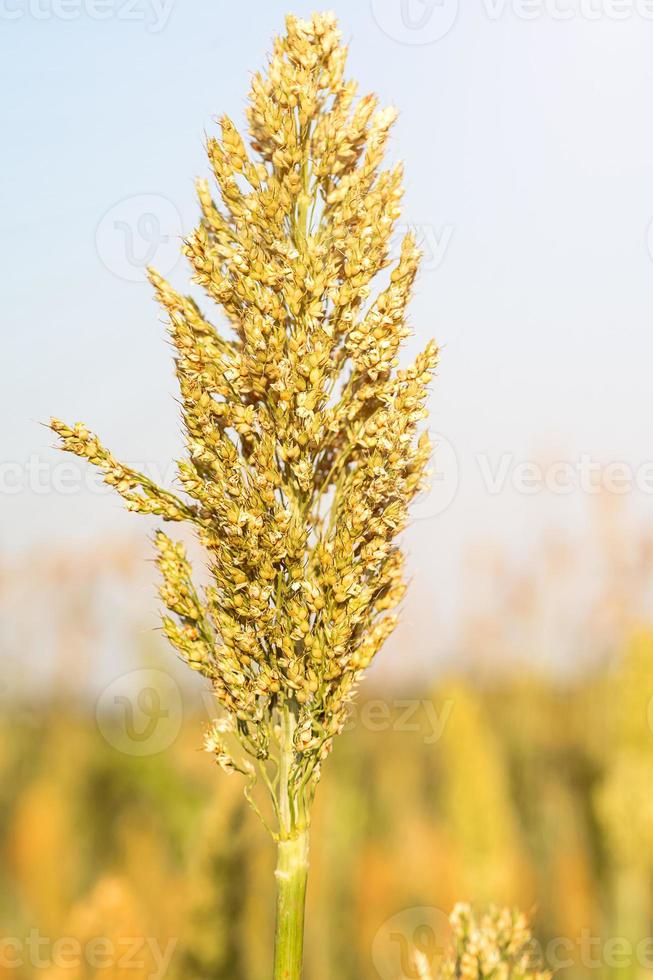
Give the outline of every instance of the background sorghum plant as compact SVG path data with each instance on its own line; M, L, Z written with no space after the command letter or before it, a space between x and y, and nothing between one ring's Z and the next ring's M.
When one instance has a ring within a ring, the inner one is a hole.
M542 970L526 917L521 913L508 909L492 909L478 919L468 904L458 903L449 918L452 930L453 949L445 958L436 976L441 980L483 980L549 980L551 973ZM422 974L426 980L431 980L431 974L427 971Z

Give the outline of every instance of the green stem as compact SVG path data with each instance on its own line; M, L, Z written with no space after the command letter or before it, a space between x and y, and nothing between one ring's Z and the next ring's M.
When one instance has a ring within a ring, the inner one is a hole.
M293 769L295 760L294 738L296 725L296 718L291 706L286 703L281 709L280 728L278 799L279 832L278 839L278 858L275 874L277 885L277 903L274 972L274 980L301 980L303 956L304 915L308 868L308 838L307 815L294 787Z
M308 829L298 830L294 837L286 840L280 840L278 844L278 859L275 874L277 882L277 910L275 943L274 980L301 980L302 974L305 899L308 871Z

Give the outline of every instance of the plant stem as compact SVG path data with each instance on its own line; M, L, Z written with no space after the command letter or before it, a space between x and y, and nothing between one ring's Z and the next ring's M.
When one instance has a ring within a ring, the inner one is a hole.
M292 770L295 756L294 739L296 720L290 705L285 704L281 711L280 728L279 783L278 812L279 818L278 857L275 873L277 884L277 903L274 972L274 980L301 980L303 956L304 912L307 881L309 844L307 818L302 799L297 799L297 791L293 787Z
M307 828L298 831L292 838L278 841L278 859L275 874L277 882L277 910L275 943L274 980L301 980L302 972L305 899L308 871L308 861L309 841Z

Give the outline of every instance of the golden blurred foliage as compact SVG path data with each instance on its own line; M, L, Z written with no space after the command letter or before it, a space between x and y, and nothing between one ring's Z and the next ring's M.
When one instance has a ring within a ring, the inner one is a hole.
M651 977L653 969L653 629L644 614L653 576L653 549L642 548L628 565L620 537L610 523L603 554L602 589L589 606L588 636L596 656L565 676L525 669L529 644L555 639L556 614L537 595L552 598L545 577L560 578L573 560L559 544L542 553L547 572L535 566L530 579L503 571L504 593L475 613L470 602L471 669L437 682L407 685L398 694L371 677L328 764L318 795L312 835L306 962L306 980L407 980L417 976L405 951L440 950L446 942L448 913L457 901L469 901L480 913L491 903L530 909L545 965L566 977ZM213 704L183 683L142 626L148 591L139 561L125 546L113 546L82 561L83 595L89 598L76 636L75 604L66 595L80 584L65 561L41 560L32 579L41 603L50 595L53 658L48 682L5 698L0 741L0 977L15 980L106 980L121 977L137 980L247 980L268 974L272 932L272 859L265 833L242 800L239 784L213 767L198 747ZM71 680L71 650L80 658L84 684L100 650L115 651L134 690L104 686L98 698ZM20 591L5 568L2 588L7 646L7 616ZM498 670L479 670L485 636ZM109 725L97 711L100 704L112 714ZM179 705L169 700L169 686L179 693ZM105 609L122 610L119 624ZM134 599L127 609L116 592Z

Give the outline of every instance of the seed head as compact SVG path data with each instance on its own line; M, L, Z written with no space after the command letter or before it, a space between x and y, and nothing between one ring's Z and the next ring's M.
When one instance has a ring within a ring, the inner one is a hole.
M192 524L209 556L212 583L202 592L195 587L185 550L160 531L156 536L166 635L183 659L208 678L245 751L264 764L279 735L279 713L291 718L292 757L288 779L298 794L311 789L334 736L343 729L349 704L361 675L396 625L394 610L403 595L402 558L396 539L406 525L410 501L423 486L431 446L419 427L424 418L427 387L437 362L437 347L431 341L410 367L399 368L400 345L410 333L405 315L420 256L412 235L405 236L397 262L391 264L390 245L402 194L402 167L381 169L395 109L378 109L374 95L355 100L356 85L344 78L346 54L332 14L317 14L307 21L289 15L284 36L276 39L267 72L254 74L248 105L249 146L226 115L206 147L218 195L204 179L197 184L202 220L184 244L194 280L223 311L227 330L215 328L192 298L179 294L153 269L149 274L158 300L167 312L180 390L187 456L177 465L182 496L156 486L146 476L120 464L84 426L51 422L64 448L95 463L134 511ZM229 755L214 732L209 742L222 764ZM387 269L385 284L372 299L374 277Z
M494 977L498 980L550 980L551 974L541 968L538 950L530 932L527 918L520 912L508 909L492 909L478 920L468 905L460 903L454 909L450 919L455 950L446 958L437 976L442 980L457 978L464 980L481 980L486 977Z

